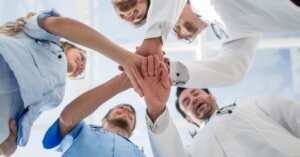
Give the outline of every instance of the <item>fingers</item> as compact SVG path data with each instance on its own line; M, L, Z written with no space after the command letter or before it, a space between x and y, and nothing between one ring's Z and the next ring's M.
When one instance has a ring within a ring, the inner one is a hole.
M160 74L160 61L158 56L156 54L154 57L154 74L155 76L159 76Z
M137 84L135 85L132 84L133 87L136 92L142 97L144 94L142 93L142 89L140 88L143 84L143 80L144 80L139 71L137 67L134 65L131 69L132 72L136 80ZM136 89L136 86L138 86L138 89Z
M154 76L155 72L154 74L154 60L153 56L148 56L147 60L148 58L148 76Z
M168 72L170 72L169 66L170 68L170 62L169 58L164 58L164 62L167 66L168 68Z
M141 68L143 77L145 78L149 76L148 73L147 65L148 67L147 63L148 65L147 60L147 58L143 58L142 61L142 63Z
M132 86L137 93L142 97L144 95L142 90L139 85L136 78L132 72L132 68L130 72L127 72L127 75L130 80ZM136 69L136 71L138 71L136 66L134 64L134 66Z
M173 85L173 81L169 75L169 79L170 85L171 87Z
M143 80L144 80L142 76L136 66L134 65L131 70L132 70L132 72L136 79L138 83L138 84L142 84Z
M164 58L164 63L167 64L168 67L170 64L170 59L168 58Z
M168 75L168 70L166 64L162 63L161 66L161 82L164 87L164 88L169 89L171 87L169 73Z

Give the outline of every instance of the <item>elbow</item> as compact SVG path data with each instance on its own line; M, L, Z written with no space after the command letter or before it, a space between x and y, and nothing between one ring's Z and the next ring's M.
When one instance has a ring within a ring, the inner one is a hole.
M233 76L231 80L232 80L232 84L238 83L239 82L245 77L246 73L247 72L239 72L237 73Z
M63 110L63 111L60 116L59 120L61 125L68 127L73 126L74 124L72 114L69 114L67 110Z
M233 63L228 66L229 70L231 75L230 74L230 79L232 82L232 84L237 83L240 81L246 76L249 69L249 67L251 67L252 60L247 59L247 57L241 57L236 59L236 62Z
M43 19L42 19L38 21L39 26L48 32L55 35L60 35L58 34L59 30L62 30L62 28L66 20L66 18L60 17L48 17Z
M241 67L236 69L235 68L234 73L233 71L230 79L231 81L231 84L234 84L239 82L246 76L248 69L245 67Z

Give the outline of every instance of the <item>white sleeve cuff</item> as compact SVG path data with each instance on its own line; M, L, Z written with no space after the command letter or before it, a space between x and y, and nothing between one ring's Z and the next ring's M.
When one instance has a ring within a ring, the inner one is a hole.
M165 22L160 22L162 23L158 23L154 24L147 29L145 35L145 39L160 37L161 37L162 43L164 43L167 38L171 26L169 25Z
M185 84L189 79L189 74L187 69L185 65L178 61L170 61L170 74L171 78L176 86L181 86Z
M158 117L154 123L152 121L146 111L146 124L149 130L155 134L159 134L163 132L167 128L169 121L169 113L167 107L162 114Z

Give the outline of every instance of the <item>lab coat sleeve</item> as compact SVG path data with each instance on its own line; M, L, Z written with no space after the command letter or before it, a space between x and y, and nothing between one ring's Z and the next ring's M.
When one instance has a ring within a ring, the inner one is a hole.
M292 134L298 138L300 138L300 102L296 102L288 99L272 96L274 97L262 97L258 99L255 100L258 107L268 116L290 132Z
M166 40L168 34L173 27L176 23L180 16L183 9L187 2L187 0L151 0L150 6L147 14L146 27L145 39L157 37L161 37L163 42Z
M174 82L182 82L177 85L181 85L185 87L196 88L206 88L219 87L231 85L236 83L242 79L245 75L249 68L255 55L260 36L251 36L227 42L222 45L219 55L216 58L199 61L192 62L188 61L180 62L172 62L170 65L170 71L171 77Z
M148 133L151 146L154 157L187 157L184 147L179 134L175 125L171 118L170 118L168 110L166 109L154 124L153 124L151 120L147 115L146 117L146 121L148 128Z

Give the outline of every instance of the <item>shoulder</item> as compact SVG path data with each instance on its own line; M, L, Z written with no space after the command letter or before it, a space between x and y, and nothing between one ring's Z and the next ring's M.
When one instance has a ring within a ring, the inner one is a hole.
M59 41L59 37L52 34L48 32L39 25L39 22L44 19L50 17L60 17L60 15L56 10L52 9L53 10L46 11L42 11L35 15L29 18L26 22L26 24L23 30L25 34L26 34L30 37L36 39L48 40L55 41Z

